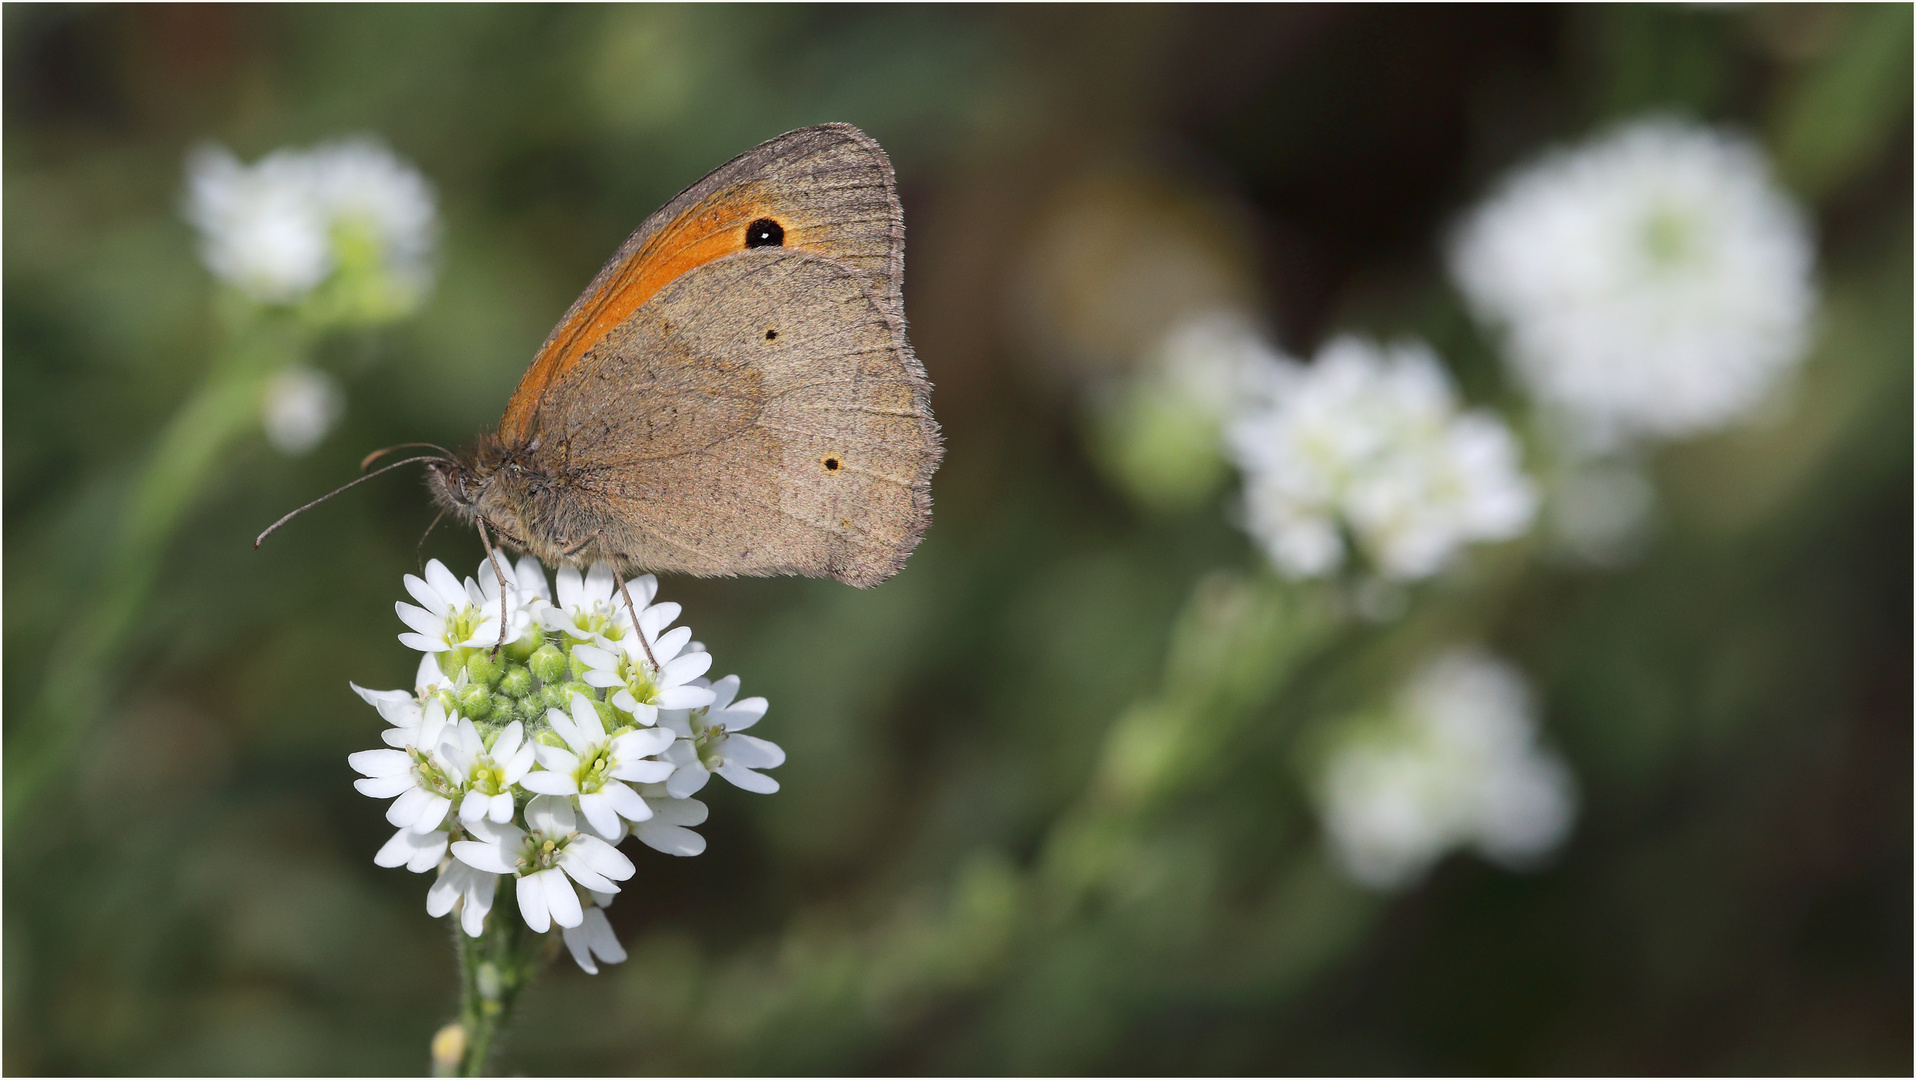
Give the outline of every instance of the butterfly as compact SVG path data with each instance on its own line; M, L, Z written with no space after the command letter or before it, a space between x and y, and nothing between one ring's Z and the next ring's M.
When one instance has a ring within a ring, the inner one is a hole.
M360 478L423 460L432 497L444 511L476 527L491 553L493 537L552 565L609 562L621 573L662 570L703 576L805 574L868 588L896 574L930 523L930 477L942 458L941 434L929 408L930 383L907 338L902 296L903 224L892 166L877 142L849 124L826 124L781 134L722 166L653 213L620 247L546 338L510 399L498 427L461 451L406 459Z

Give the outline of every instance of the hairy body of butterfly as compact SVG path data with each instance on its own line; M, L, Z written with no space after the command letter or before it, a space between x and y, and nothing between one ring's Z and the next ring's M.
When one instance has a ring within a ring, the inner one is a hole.
M877 143L848 125L826 125L782 135L722 167L652 216L621 248L555 328L513 395L499 429L457 455L428 462L428 484L441 507L551 564L611 561L620 568L711 575L804 574L871 586L898 571L930 521L929 479L943 452L929 405L930 385L906 338L901 296L903 232L891 169Z

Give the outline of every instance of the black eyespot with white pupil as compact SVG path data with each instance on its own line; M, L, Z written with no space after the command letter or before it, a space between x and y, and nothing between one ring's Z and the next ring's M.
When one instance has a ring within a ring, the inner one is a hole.
M746 228L745 244L748 249L770 246L783 246L784 238L784 229L777 221L767 218L763 218L752 221Z

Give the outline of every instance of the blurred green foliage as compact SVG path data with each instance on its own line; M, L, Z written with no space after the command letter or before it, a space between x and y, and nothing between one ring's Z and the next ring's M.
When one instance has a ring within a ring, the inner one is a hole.
M1907 1072L1910 1068L1911 63L1908 7L1413 8L49 7L9 4L5 13L5 717L9 772L44 761L45 782L6 804L4 1068L13 1073L415 1073L455 1000L452 948L422 908L426 879L371 865L387 828L344 764L381 726L345 685L404 686L413 666L390 612L430 514L416 483L379 480L249 552L257 528L350 475L367 449L420 438L454 443L490 426L548 326L628 230L674 191L763 138L808 122L856 122L893 154L910 229L907 305L949 442L932 531L902 575L871 593L804 580L665 581L724 672L773 702L763 732L790 752L775 797L713 791L708 854L682 861L649 852L612 915L632 960L594 979L562 964L530 991L501 1065L522 1072ZM1010 313L1040 208L1075 177L1113 161L1177 162L1242 196L1282 340L1301 350L1337 329L1418 333L1439 344L1471 398L1502 403L1511 392L1438 271L1442 229L1502 169L1548 143L1650 108L1686 112L1761 133L1819 224L1825 300L1816 349L1786 410L1762 424L1661 454L1659 535L1639 564L1606 574L1559 566L1518 544L1421 593L1393 626L1339 624L1320 593L1277 585L1213 500L1182 512L1139 514L1085 460L1079 405L1054 390ZM210 138L246 157L360 131L383 138L437 184L444 226L438 291L412 323L325 338L318 358L348 384L348 418L310 458L288 459L241 434L146 527L132 485L230 337L179 210L184 152ZM1460 855L1403 897L1364 894L1327 864L1296 777L1315 722L1376 703L1434 646L1481 638L1526 667L1586 797L1575 838L1552 869L1520 878ZM472 536L440 531L424 547L463 571L480 559ZM106 631L85 620L113 596L133 598Z

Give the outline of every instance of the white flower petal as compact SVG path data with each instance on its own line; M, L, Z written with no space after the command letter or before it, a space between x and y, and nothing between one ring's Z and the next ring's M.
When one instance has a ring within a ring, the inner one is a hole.
M662 752L674 742L675 738L672 732L654 727L624 733L613 740L612 747L615 756L622 761L652 756Z
M756 724L765 714L768 708L767 700L763 697L755 696L725 707L723 711L723 723L727 730L734 732L742 731ZM715 712L719 711L715 705Z
M755 793L768 794L776 792L779 788L778 780L753 771L735 762L728 761L720 766L717 771L719 775L740 789Z
M674 799L686 799L700 790L709 782L710 774L700 763L695 761L679 767L666 781L667 790Z
M691 685L681 685L661 688L655 698L655 703L660 710L688 710L709 706L713 699L712 691L708 688Z
M665 781L679 767L671 762L655 760L622 761L607 774L615 779L640 783L651 783Z
M461 914L461 925L468 936L476 938L482 936L485 920L493 904L497 887L497 875L474 870L466 875L466 883L463 890L464 902Z
M475 789L466 792L459 805L458 816L463 821L472 821L486 817L491 807L491 799L482 792Z
M549 836L563 835L576 830L576 820L570 799L541 794L529 802L526 808L526 821L535 830Z
M677 657L690 641L691 631L689 627L679 627L661 634L651 645L652 657L666 663Z
M578 806L581 813L598 833L603 834L615 833L619 827L615 811L603 792L584 793L578 796Z
M477 870L497 874L511 874L516 870L502 848L495 844L471 840L454 842L450 845L452 855L461 862Z
M512 819L514 808L514 801L512 795L508 792L502 792L489 799L486 817L491 822L501 824L509 823Z
M519 751L524 741L523 724L515 720L506 726L496 737L490 752L495 761L507 761L514 757Z
M350 766L367 777L384 777L410 775L412 764L411 757L402 751L392 750L371 750L352 753L347 759Z
M599 892L618 892L618 885L595 872L581 860L572 857L567 853L561 853L558 864L568 875L582 887Z
M786 753L776 744L750 735L735 734L727 736L724 745L727 760L752 769L775 768L785 763Z
M703 837L687 828L663 823L655 819L634 827L633 831L644 844L663 853L679 856L696 856L704 851L706 844Z
M448 607L446 600L424 580L416 576L408 574L403 579L406 590L427 610L436 616L443 617Z
M631 878L636 871L634 864L612 844L594 837L582 835L574 838L567 846L565 853L568 857L576 858L595 872L616 881L622 881Z
M580 968L589 974L597 975L598 969L592 958L588 942L586 924L582 923L580 927L562 929L562 937L568 950ZM588 920L597 910L596 908L585 911L585 916Z
M662 683L674 685L686 683L710 670L713 660L711 653L694 652L684 654L665 664L661 676Z
M412 631L429 638L443 637L445 620L429 611L399 601L395 606L398 616Z
M583 912L578 896L566 874L556 868L540 872L534 876L542 886L552 922L562 927L578 926L582 922Z
M436 829L444 820L452 805L451 799L435 794L429 794L428 800L421 808L411 827L416 832L425 833Z
M429 887L426 902L426 908L429 915L434 918L442 917L451 911L454 904L459 898L459 892L455 879L443 874Z
M414 779L408 774L397 776L359 779L353 782L355 789L372 798L389 798L400 794L414 787Z
M574 746L575 751L583 754L604 741L606 731L596 708L586 696L575 691L572 695L571 710L574 724L581 737L585 740L584 744Z
M605 783L601 793L606 802L619 816L634 822L649 820L652 816L652 811L642 797L635 791L616 779ZM673 767L664 763L652 763L669 770ZM610 833L610 829L600 829L601 834Z
M516 895L521 915L527 926L536 933L545 933L550 927L551 923L546 890L541 879L547 872L518 878L515 883Z
M669 799L650 799L649 803L655 811L655 820L683 826L696 826L706 821L709 815L709 809L703 802L695 799Z
M431 590L439 596L449 608L465 605L470 599L465 587L440 560L434 559L429 561L425 569L425 579Z
M435 797L432 793L416 786L411 786L397 797L388 808L386 818L389 823L399 827L410 827L416 822Z

